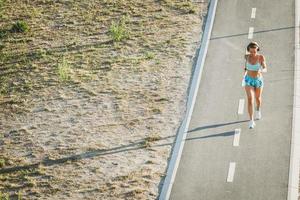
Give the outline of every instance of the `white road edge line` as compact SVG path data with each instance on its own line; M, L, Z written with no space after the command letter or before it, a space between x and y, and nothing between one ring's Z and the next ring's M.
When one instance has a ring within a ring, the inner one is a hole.
M244 110L244 106L245 100L244 99L240 99L239 101L238 110L238 114L241 115L243 114Z
M204 64L208 48L208 46L211 34L217 6L218 0L211 0L209 3L208 13L206 18L204 32L201 39L201 44L194 72L192 76L192 81L189 89L189 93L187 101L187 110L184 118L180 127L179 128L174 146L173 147L166 174L159 197L159 200L168 200L170 195L173 184L181 156L186 136L188 130L191 117L196 99L199 86L203 69Z
M256 15L256 8L252 8L251 17L252 18L254 19Z
M227 180L227 182L233 182L234 176L236 165L236 163L234 162L230 162L228 173Z
M295 48L294 73L294 83L293 116L292 131L291 146L290 163L289 176L288 191L288 195L287 200L298 200L299 191L299 185L300 153L300 98L300 41L299 36L300 32L299 28L300 22L300 4L299 0L295 0Z
M239 146L239 144L241 129L239 128L237 129L235 129L234 139L233 142L233 146Z
M254 27L249 27L248 39L252 39L253 37Z

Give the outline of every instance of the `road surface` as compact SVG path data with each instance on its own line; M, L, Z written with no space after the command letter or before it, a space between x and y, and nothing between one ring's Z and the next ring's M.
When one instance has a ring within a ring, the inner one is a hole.
M282 200L287 199L292 128L294 69L294 0L262 0L247 1L243 0L219 0L217 7L214 23L197 97L180 161L170 195L171 200ZM268 68L268 72L264 75L265 85L263 93L262 112L262 120L257 121L255 129L248 129L247 102L245 92L241 86L244 62L243 57L247 45L251 40L259 42L261 49L260 53L265 55Z

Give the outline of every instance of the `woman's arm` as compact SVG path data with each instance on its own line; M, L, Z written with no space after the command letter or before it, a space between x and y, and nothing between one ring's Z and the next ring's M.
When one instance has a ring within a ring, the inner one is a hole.
M265 58L262 54L261 57L261 65L263 68L262 72L267 72L267 67L266 63Z
M245 59L244 72L244 76L247 72L246 64L248 56L246 53L244 57Z
M246 53L244 56L245 61L244 70L245 71L247 71L246 66L246 64L248 56Z

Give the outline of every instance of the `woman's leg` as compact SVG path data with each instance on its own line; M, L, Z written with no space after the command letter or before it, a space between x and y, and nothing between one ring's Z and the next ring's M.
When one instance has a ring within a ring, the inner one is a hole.
M250 119L250 120L254 120L253 115L253 111L254 97L253 99L254 88L250 86L245 86L245 90L247 95L248 105L248 112Z
M255 92L256 106L256 110L259 111L261 106L261 102L262 102L261 96L263 89L263 87L257 87L259 88L255 88Z

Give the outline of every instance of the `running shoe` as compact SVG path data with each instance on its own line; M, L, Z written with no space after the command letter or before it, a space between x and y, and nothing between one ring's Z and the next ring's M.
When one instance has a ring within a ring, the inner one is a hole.
M255 119L260 120L261 118L261 111L256 111L255 115Z
M256 124L255 124L254 120L250 120L249 124L249 128L252 129L253 129Z

